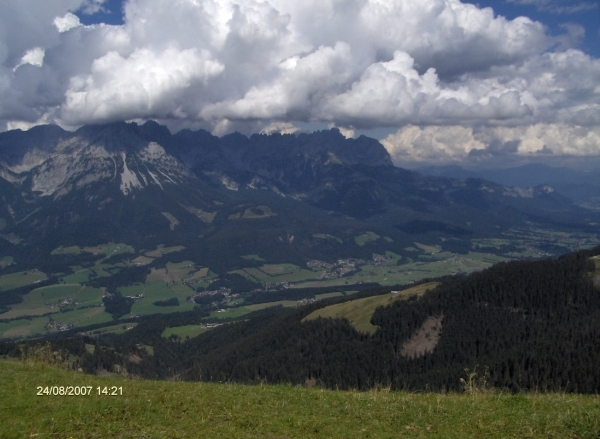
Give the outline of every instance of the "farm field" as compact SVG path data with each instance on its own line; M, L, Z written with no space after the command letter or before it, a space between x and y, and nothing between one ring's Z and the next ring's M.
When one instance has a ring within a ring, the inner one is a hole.
M321 300L334 297L341 297L345 295L341 292L331 292L333 293L329 293L319 294L315 295L315 300Z
M145 315L161 313L168 313L182 311L192 310L195 305L185 300L194 293L188 286L180 285L169 286L161 281L152 281L144 284L139 284L128 287L121 287L119 290L123 296L135 296L143 294L145 298L137 300L132 306L131 313L122 318L127 318L133 315ZM181 305L164 307L154 305L153 302L172 298L176 297Z
M216 318L224 320L227 319L231 319L235 318L240 317L252 311L250 308L243 306L239 307L231 308L225 308L215 311L211 312L209 318Z
M229 311L225 313L212 313L211 316L225 318L238 317L250 312L278 306L282 306L285 308L292 308L301 306L307 303L307 299L303 300L281 300L256 304L252 304L234 308L229 308ZM345 295L340 292L334 292L332 293L327 293L313 296L315 300L320 300L335 297L341 297Z
M12 264L14 262L14 258L11 256L5 256L0 259L0 269Z
M206 223L211 223L214 219L218 211L212 212L206 212L200 209L190 206L188 206L181 204L180 205L189 212L193 214L202 221Z
M164 245L159 245L156 250L150 251L145 253L146 256L154 258L158 258L170 253L177 252L181 251L182 250L186 248L183 246L178 246L164 247Z
M67 312L52 316L54 320L62 324L73 325L78 327L108 322L112 320L112 317L106 313L103 306L96 306L98 307L83 308L68 312Z
M573 251L584 248L589 248L598 245L598 234L582 232L567 232L542 229L534 227L529 228L511 229L501 235L511 244L520 248L519 252L511 252L506 255L513 257L525 257L538 258L547 254L543 249L550 245L563 249L563 252Z
M4 338L21 337L27 336L44 332L46 332L44 325L49 321L48 317L36 317L38 318L13 320L6 322L0 322L0 337Z
M0 277L0 291L4 291L29 285L33 284L40 281L46 280L47 278L46 274L42 272L35 270L29 270L31 271L26 271L8 274Z
M112 317L104 311L104 306L93 306L86 308L82 308L67 312L62 312L54 313L49 316L41 316L28 319L23 318L6 322L0 322L0 338L26 337L32 335L56 331L56 329L47 330L44 326L52 321L65 325L84 326L102 323L106 323L112 321Z
M244 211L242 218L247 219L257 219L266 218L277 215L277 213L273 212L269 206L260 205L255 207L249 208Z
M11 310L1 315L3 319L9 319L29 315L33 316L60 312L60 303L68 299L74 299L76 304L71 307L80 308L83 306L98 305L102 305L102 291L91 287L84 287L78 284L59 284L36 289L24 296L24 301L19 304L11 305Z
M99 329L94 330L85 332L84 335L92 336L102 334L106 334L111 333L117 335L121 334L137 326L139 324L135 322L130 322L126 323L103 327ZM93 347L95 345L89 345Z
M594 438L600 430L600 400L598 396L570 394L499 394L490 392L437 394L427 393L390 392L380 389L365 392L351 391L337 391L281 385L253 386L226 384L130 380L120 377L101 377L14 361L0 360L0 421L3 438L40 437L81 438L90 437L139 438L167 437L175 439L194 437L221 438L361 438L379 439L392 437L446 439L479 438ZM91 386L92 394L87 396L36 396L39 386L63 386L68 385ZM122 396L99 396L96 388L113 387L122 388Z
M342 244L343 242L343 240L338 237L332 235L326 234L313 234L313 236L314 238L330 240L335 240L337 243Z
M205 325L187 325L183 326L169 328L166 328L161 335L164 338L169 338L173 335L178 336L183 342L187 337L191 338L195 337L200 334L209 330Z
M267 302L258 304L246 305L245 308L251 311L255 311L268 308L277 306L290 307L295 307L299 306L299 301L293 300L280 300L282 301Z
M296 288L334 286L349 284L376 282L382 285L404 285L416 282L424 278L441 276L458 273L468 273L481 270L489 267L496 263L511 259L490 254L471 252L465 255L457 255L452 253L440 251L434 254L426 254L418 253L416 248L414 258L407 258L405 263L401 265L395 265L400 257L391 252L387 252L392 259L378 266L372 265L364 265L351 275L336 279L318 280L319 272L313 272L313 277L303 282L294 283L291 287ZM257 269L244 269L248 271Z
M89 269L84 269L80 267L70 267L74 269L74 273L66 276L60 279L67 284L80 284L89 281L90 271ZM108 277L110 273L101 273Z
M378 282L383 285L406 284L418 281L427 277L437 277L449 274L475 272L490 267L496 263L510 260L501 256L471 252L465 255L457 255L447 252L440 252L433 255L416 255L415 260L409 260L404 264L398 266L385 264L379 267L365 266L352 276L347 278L349 283L368 282Z
M369 242L377 240L380 237L376 233L369 231L361 235L357 236L354 237L355 243L360 246L362 246Z
M242 256L242 258L248 260L252 260L260 262L262 262L266 261L257 254L251 254L253 255L248 255Z
M59 247L52 251L50 255L79 254L82 252L87 252L96 255L104 255L108 257L115 254L126 253L133 253L134 251L133 247L123 243L107 243L96 246L81 247L77 246L65 247Z
M305 317L302 321L308 321L316 319L320 317L325 318L346 318L356 330L372 334L376 332L377 326L371 324L370 321L377 306L386 306L397 300L404 299L416 294L421 295L425 293L428 289L432 289L439 284L435 282L431 282L406 289L396 294L391 293L375 296L358 299L347 302L331 305L317 310Z
M325 279L318 278L327 270L319 267L315 267L309 270L290 264L280 264L264 265L257 268L251 267L233 271L255 282L259 282L263 284L288 282L292 288L338 286L347 284L376 282L382 285L410 284L427 277L435 277L458 273L468 273L481 270L489 267L496 263L511 260L508 258L487 253L470 252L464 255L447 252L438 247L415 243L414 256L403 260L401 265L396 265L402 257L390 251L385 252L391 259L379 264L369 264L360 266L355 272L341 278Z
M297 282L301 282L309 280L317 279L319 272L308 270L292 264L272 264L270 265L264 265L258 268L251 267L233 271L231 272L234 273L239 274L255 282L266 283Z

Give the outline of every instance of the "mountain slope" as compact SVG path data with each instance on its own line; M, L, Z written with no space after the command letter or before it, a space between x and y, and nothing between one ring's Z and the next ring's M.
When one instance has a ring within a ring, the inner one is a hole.
M316 305L262 322L239 323L244 327L223 327L211 334L203 334L188 342L184 356L188 377L193 379L250 382L262 379L271 382L301 383L309 376L332 388L367 388L376 382L398 389L456 389L459 383L455 378L465 369L477 365L489 367L488 381L492 386L517 390L565 390L596 394L600 388L600 372L595 365L599 360L596 345L600 335L600 297L592 282L590 256L600 254L600 248L562 256L556 260L504 263L462 279L448 280L418 299L398 300L376 310L370 322L378 328L372 336L359 332L345 319L304 319L323 305ZM404 352L407 344L433 317L438 323L438 328L428 329L432 338L440 338L433 345L433 351L410 356ZM354 309L354 321L359 319Z
M482 178L508 186L533 187L541 185L550 185L562 194L570 198L579 205L597 210L600 199L600 174L595 171L578 171L565 167L554 167L533 163L513 168L500 169L466 170L458 166L446 166L417 168L417 171L430 176L440 176L463 179L474 178Z
M137 248L155 248L159 244L184 245L188 256L220 271L239 267L241 255L262 253L270 262L303 262L313 258L330 260L342 257L367 257L373 252L402 251L417 239L433 243L447 237L486 236L531 221L562 227L587 227L598 219L594 212L579 208L547 186L530 189L512 188L482 180L459 180L425 176L393 166L385 148L370 138L346 139L335 129L302 135L254 135L248 138L237 133L218 138L205 131L182 131L174 135L153 121L142 125L120 122L101 126L85 126L72 133L55 126L41 126L31 130L0 133L0 184L3 189L0 204L3 237L35 251L34 259L45 256L59 246L125 242ZM368 247L355 246L354 237L369 231L385 237ZM337 236L340 243L315 240L314 236ZM414 229L415 221L432 227Z

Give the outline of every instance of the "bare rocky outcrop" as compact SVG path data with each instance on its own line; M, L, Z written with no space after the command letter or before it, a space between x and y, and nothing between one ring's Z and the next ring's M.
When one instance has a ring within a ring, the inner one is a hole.
M408 357L417 357L425 355L427 353L433 352L439 340L442 327L443 315L439 316L431 316L427 318L419 330L407 341L403 344L401 352L402 355Z

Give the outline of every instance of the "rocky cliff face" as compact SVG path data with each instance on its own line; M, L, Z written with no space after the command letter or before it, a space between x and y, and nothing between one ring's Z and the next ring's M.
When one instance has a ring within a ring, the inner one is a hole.
M2 177L18 186L23 190L42 197L52 196L56 199L76 189L80 189L97 182L116 183L124 195L130 194L133 190L155 185L162 188L164 184L176 184L183 183L192 176L185 166L165 151L163 147L154 142L147 142L135 134L135 128L122 123L99 127L85 127L73 133L66 132L57 127L53 127L39 130L43 136L43 142L36 142L37 136L30 140L29 132L12 132L1 135L0 173Z
M99 181L117 182L124 196L150 185L180 184L193 177L192 170L205 175L212 175L230 189L246 186L250 188L269 188L275 191L295 191L295 177L306 177L308 168L315 174L318 168L335 165L393 166L389 155L380 143L364 136L357 139L345 139L337 129L296 136L290 135L255 135L249 138L236 133L219 139L202 130L195 132L185 130L173 136L164 128L152 121L140 126L121 122L102 126L85 126L73 133L67 132L56 126L37 127L27 132L18 130L0 134L0 177L40 196L58 196Z

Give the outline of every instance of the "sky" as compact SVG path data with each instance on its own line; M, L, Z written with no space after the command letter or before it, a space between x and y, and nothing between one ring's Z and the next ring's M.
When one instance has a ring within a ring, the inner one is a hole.
M289 133L336 127L346 136L368 135L381 140L398 166L457 164L468 166L582 159L600 156L600 0L334 0L72 0L3 0L0 4L0 131L53 123L68 129L120 120L142 122L152 118L174 130L205 128L214 134L270 132Z

